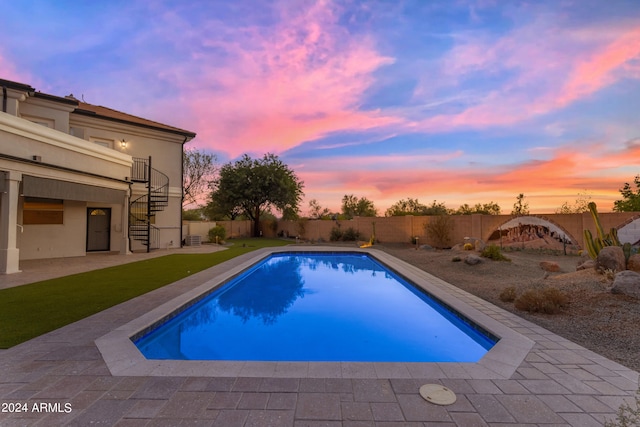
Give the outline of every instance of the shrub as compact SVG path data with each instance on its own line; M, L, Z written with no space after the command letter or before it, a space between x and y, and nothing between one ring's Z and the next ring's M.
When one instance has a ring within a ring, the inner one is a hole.
M455 256L452 258L452 262L461 262L462 260L460 256Z
M303 218L297 221L297 229L298 237L303 238L306 236L306 225L308 220Z
M636 391L635 402L635 408L628 404L629 403L624 403L619 407L617 412L616 421L606 420L604 426L607 427L627 427L636 426L640 425L640 388Z
M342 240L345 241L355 241L360 239L361 237L360 233L352 228L353 227L348 227L344 232L342 236Z
M555 288L550 287L546 287L542 289L531 289L526 291L514 301L514 304L517 309L529 312L537 313L554 314L561 312L563 308L567 306L569 299L566 294Z
M217 225L209 230L208 233L209 241L212 242L221 242L225 240L226 236L226 232L225 228L219 225Z
M334 227L331 229L330 236L330 241L337 241L342 240L343 234L342 230L340 228Z
M510 261L510 259L502 254L502 253L499 247L495 245L490 245L486 247L485 247L481 253L481 256L487 258L497 261Z
M469 251L473 250L475 248L473 244L469 243L465 243L463 247L464 250Z
M499 296L500 300L504 302L513 302L516 298L516 290L515 286L509 286L502 291Z
M448 215L431 216L429 222L424 225L427 236L433 241L435 247L440 248L440 249L450 247L451 235L453 228L453 223L451 217Z

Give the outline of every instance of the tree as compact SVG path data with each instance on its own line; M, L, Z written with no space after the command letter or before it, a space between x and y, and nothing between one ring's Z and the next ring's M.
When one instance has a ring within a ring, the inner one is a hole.
M342 212L344 216L348 219L352 219L356 216L371 217L375 217L377 215L377 211L374 206L373 202L364 197L360 198L356 197L353 195L345 195L342 200Z
M316 199L309 200L309 211L308 216L312 219L322 219L327 218L330 214L330 210L327 208L322 208L319 203Z
M198 199L209 189L217 170L217 157L213 154L208 153L194 149L183 149L183 193L182 204L183 208L188 205L198 203Z
M588 205L591 200L591 196L585 192L583 193L579 193L574 205L569 205L569 203L565 201L560 208L556 209L555 214L567 214L582 213L590 211Z
M619 190L624 199L615 201L614 204L613 211L620 212L636 212L640 211L640 175L637 175L634 180L634 182L636 189L634 190L629 183L625 183L622 189Z
M486 215L499 215L501 212L501 207L497 204L492 201L484 204L478 203L472 207L467 204L461 205L453 214L460 215L483 214Z
M450 214L450 210L445 206L443 202L437 202L435 199L430 206L427 206L426 211L425 209L424 215L448 215Z
M261 211L272 207L289 216L293 212L297 213L299 205L303 195L303 182L299 180L295 173L274 154L268 153L261 159L252 159L246 154L238 161L221 166L218 176L213 183L212 201L225 211L238 209L254 222L253 231L254 236L260 236L259 223Z
M210 193L210 199L208 203L204 209L204 215L210 220L235 220L243 214L241 207L232 204L224 205L223 203L224 201L217 198L212 198L215 196L215 192Z
M520 193L517 197L516 203L514 203L513 207L513 211L510 213L513 215L525 215L529 214L529 209L528 202L524 202L525 197L523 193Z
M407 198L406 200L402 199L394 204L385 212L385 216L389 217L392 216L419 215L425 215L428 208L426 205L419 203L418 199Z
M188 221L201 221L203 218L203 208L198 208L194 209L182 210L182 219Z

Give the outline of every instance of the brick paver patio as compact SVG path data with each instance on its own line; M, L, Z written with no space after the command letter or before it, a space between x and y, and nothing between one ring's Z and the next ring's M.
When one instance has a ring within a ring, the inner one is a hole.
M368 369L354 369L348 365L340 365L327 375L310 367L288 371L286 364L262 377L259 370L244 370L248 375L221 376L114 376L94 341L240 263L243 259L235 259L7 350L0 350L0 426L44 425L166 426L200 425L229 427L238 426L356 427L373 426L596 426L613 419L618 408L624 401L632 402L638 386L638 373L434 278L435 285L534 342L533 346L512 374L506 377L465 364L447 363L418 364L413 370L393 367L388 364L370 364ZM424 383L439 383L453 390L457 396L457 402L449 406L437 406L422 399L417 390Z

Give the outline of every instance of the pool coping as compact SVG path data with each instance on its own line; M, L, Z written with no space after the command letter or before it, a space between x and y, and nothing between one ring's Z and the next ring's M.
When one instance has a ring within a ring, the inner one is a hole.
M534 346L534 341L517 332L494 317L496 307L443 281L420 269L379 250L322 246L287 246L259 249L226 262L220 266L230 265L226 271L211 278L195 288L96 339L95 343L112 375L117 376L262 377L297 378L447 378L454 374L459 379L503 379L510 378ZM147 360L130 339L153 325L162 321L166 316L234 277L275 252L346 252L367 253L383 264L435 297L500 339L493 348L476 363L439 362L435 363L405 362L280 362L222 361Z

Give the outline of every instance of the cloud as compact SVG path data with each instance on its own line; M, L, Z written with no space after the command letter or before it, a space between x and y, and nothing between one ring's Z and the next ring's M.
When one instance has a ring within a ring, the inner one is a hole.
M637 64L631 61L640 60L640 27L623 30L615 36L614 40L602 48L596 50L585 58L576 62L568 78L556 99L558 105L565 105L575 100L593 93L600 89L628 76L637 78L637 75L629 75L628 71L636 70Z
M461 204L496 201L505 209L515 201L515 195L522 193L536 200L531 207L539 212L551 212L563 202L586 190L593 193L593 200L604 209L611 208L612 202L618 195L617 189L633 177L625 175L628 167L635 168L640 157L640 145L631 144L622 149L612 150L603 143L575 143L556 148L547 159L529 160L517 163L509 163L507 159L497 159L503 163L490 164L486 162L469 164L465 167L450 167L449 160L466 156L457 152L435 156L416 156L415 162L404 163L403 156L391 157L390 162L385 162L378 156L363 156L353 162L343 159L322 159L323 164L308 162L298 172L308 186L307 198L317 198L323 204L337 208L340 198L347 192L372 199L379 208L385 209L402 198L411 197L426 201L436 200L445 202L449 207L456 208ZM315 193L313 188L322 188L321 193Z
M27 80L28 75L21 74L16 70L16 66L9 60L3 54L0 49L0 78L8 80L16 81L21 82Z
M333 132L346 130L353 131L382 127L399 122L401 118L387 117L379 111L363 111L359 109L361 96L374 80L373 73L381 67L392 63L394 59L377 53L374 37L366 34L352 35L339 24L339 11L329 2L319 1L306 8L276 8L277 18L276 25L263 27L252 25L241 28L228 28L217 22L215 27L223 33L209 34L193 54L196 64L201 67L199 73L187 73L190 77L179 82L179 90L189 93L188 106L195 117L194 126L199 129L199 139L233 155L237 155L246 150L262 153L269 151L280 152L306 141L315 139ZM182 75L179 71L172 74Z
M415 97L422 96L424 105L433 103L427 96L437 92L454 93L474 82L476 89L474 96L457 111L432 114L417 121L412 125L419 130L440 132L463 128L481 128L512 125L559 110L570 104L590 96L604 88L626 79L637 79L640 75L640 30L637 22L625 22L606 25L600 23L582 27L565 26L547 14L527 24L516 27L508 33L497 36L475 30L452 35L455 45L443 58L440 79L430 79L429 84L435 87L425 91L425 82L416 90Z

